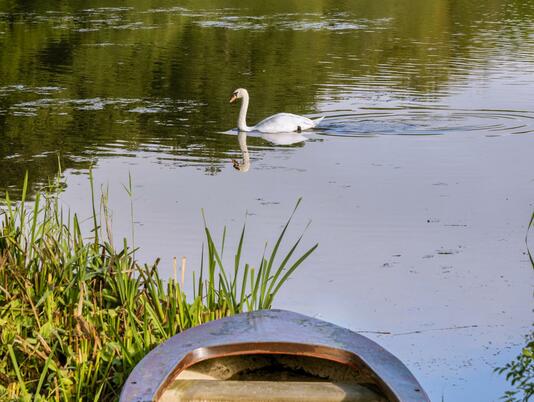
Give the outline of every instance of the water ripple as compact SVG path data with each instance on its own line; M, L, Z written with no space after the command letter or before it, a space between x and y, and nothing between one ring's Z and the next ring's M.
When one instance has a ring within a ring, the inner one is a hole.
M309 13L305 15L301 14L297 15L293 14L279 14L268 17L246 16L229 15L223 16L214 16L215 18L208 20L202 20L196 21L197 25L207 28L221 28L235 30L262 30L269 29L303 31L335 31L339 33L361 30L371 31L378 30L387 29L392 18L382 18L376 19L358 18L340 13L333 15L311 14Z
M127 112L141 114L169 113L186 112L199 106L197 102L185 100L179 100L167 98L153 99L119 98L104 98L96 97L94 98L75 99L57 98L42 98L36 100L16 103L9 108L8 113L17 116L37 116L39 109L53 109L58 114L62 113L67 114L70 110L87 111L93 111L102 110L108 107L113 107Z
M428 135L461 134L476 132L481 132L489 136L509 134L521 134L534 133L534 112L525 111L493 110L474 110L422 107L393 107L395 108L366 109L361 113L342 111L333 111L326 113L327 117L320 130L319 134L330 136L340 136L353 137L375 135Z

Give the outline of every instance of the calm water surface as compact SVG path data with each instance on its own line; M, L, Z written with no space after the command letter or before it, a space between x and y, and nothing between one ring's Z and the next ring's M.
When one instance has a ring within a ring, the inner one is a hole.
M507 386L492 370L512 358L519 350L531 323L533 274L525 254L524 234L534 199L534 4L531 0L435 1L417 0L269 2L215 1L0 1L0 189L15 193L28 169L34 191L56 172L59 156L68 185L62 200L72 210L88 212L87 169L93 164L97 182L110 187L116 236L130 236L129 199L122 188L131 172L134 182L135 236L143 260L162 256L162 272L171 274L171 256L187 255L191 269L198 265L202 235L200 208L205 207L211 227L218 232L227 224L233 241L248 210L248 261L256 262L265 240L272 241L298 196L305 197L295 221L295 234L312 218L307 242L319 242L321 247L281 293L277 307L292 309L362 331L394 352L412 369L434 401L497 400ZM237 108L227 102L236 87L246 87L251 95L249 124L280 111L326 117L320 129L301 135L236 135Z

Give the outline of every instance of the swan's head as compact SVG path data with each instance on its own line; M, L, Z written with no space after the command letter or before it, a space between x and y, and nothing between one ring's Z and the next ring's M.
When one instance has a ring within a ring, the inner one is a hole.
M249 95L247 90L242 88L237 88L233 93L230 99L230 103L233 103L238 99L242 98Z

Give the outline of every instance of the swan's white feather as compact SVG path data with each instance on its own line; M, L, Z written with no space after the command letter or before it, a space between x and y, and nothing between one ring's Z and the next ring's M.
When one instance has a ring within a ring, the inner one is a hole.
M255 131L266 133L292 132L300 130L302 131L314 127L315 123L311 119L298 115L287 113L278 113L263 120L251 128Z

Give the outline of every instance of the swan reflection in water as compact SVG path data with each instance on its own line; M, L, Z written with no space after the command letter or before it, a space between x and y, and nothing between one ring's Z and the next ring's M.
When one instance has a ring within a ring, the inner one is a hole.
M303 142L307 140L305 136L297 132L290 132L288 133L262 133L259 137L275 145L290 145ZM250 156L246 142L247 138L247 133L243 131L239 131L237 136L242 155L242 163L234 159L232 162L235 169L241 172L247 172L250 168Z

